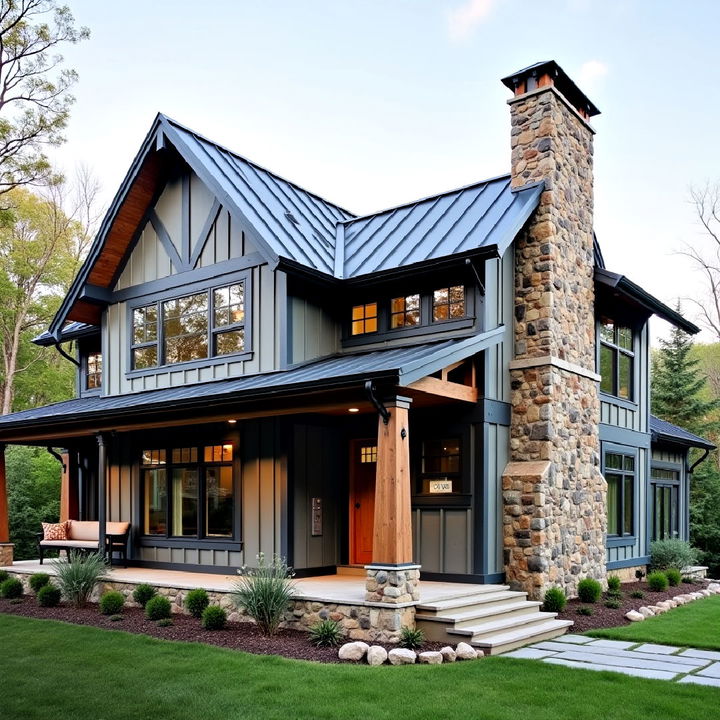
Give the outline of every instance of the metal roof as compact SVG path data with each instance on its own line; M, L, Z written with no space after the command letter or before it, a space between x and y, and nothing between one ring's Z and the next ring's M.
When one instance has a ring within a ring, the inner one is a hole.
M504 327L499 328L466 338L335 356L297 366L284 371L257 374L226 380L120 395L79 398L14 413L0 417L0 435L4 429L79 420L99 414L103 417L131 413L136 415L152 410L169 410L199 403L206 404L209 400L242 401L264 396L286 393L312 386L321 389L384 377L402 385L407 385L448 365L470 356L501 341Z
M80 322L70 322L62 328L60 335L59 341L64 342L86 336L100 333L100 329L98 326ZM45 346L55 345L56 341L54 337L49 331L45 331L33 339L32 342L38 345Z
M714 450L716 446L703 438L692 433L682 428L655 416L651 414L649 425L653 439L666 440L690 446Z
M481 248L497 247L500 254L507 248L537 206L544 186L540 183L515 191L510 188L510 175L502 176L367 216L343 222L344 258L335 266L338 277L350 278L462 253Z

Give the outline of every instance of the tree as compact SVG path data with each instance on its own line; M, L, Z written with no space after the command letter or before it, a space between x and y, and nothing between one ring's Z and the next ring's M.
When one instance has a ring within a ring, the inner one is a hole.
M89 31L86 27L76 28L74 18L67 6L59 6L56 0L3 0L0 4L0 195L17 186L45 182L52 176L52 169L43 151L46 145L58 145L65 141L63 134L74 99L69 90L77 80L77 73L72 69L62 67L65 58L56 51L64 44L74 44L89 37Z

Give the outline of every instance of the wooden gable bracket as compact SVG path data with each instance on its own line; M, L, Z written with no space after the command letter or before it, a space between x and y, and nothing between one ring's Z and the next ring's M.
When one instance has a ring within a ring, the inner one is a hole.
M451 399L474 403L478 400L477 377L476 363L472 358L456 362L443 368L437 374L441 377L427 376L412 383L406 387L429 394ZM458 370L462 372L464 382L458 382L447 379L451 373Z

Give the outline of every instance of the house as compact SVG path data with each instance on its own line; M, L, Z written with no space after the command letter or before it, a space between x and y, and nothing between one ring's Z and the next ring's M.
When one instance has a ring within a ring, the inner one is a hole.
M359 218L160 114L155 119L98 232L87 259L49 328L35 340L39 345L76 348L77 398L0 418L0 442L64 448L63 513L73 519L132 522L130 563L141 566L229 573L263 553L284 555L300 575L321 575L349 565L367 569L366 602L405 605L417 602L420 579L510 585L535 597L554 584L574 595L578 579L643 568L652 538L688 537L689 450L713 448L707 441L649 415L649 321L653 314L692 334L699 328L606 265L593 231L593 117L599 110L555 62L542 62L502 79L509 90L511 165L508 174ZM8 541L3 469L0 473L0 541Z

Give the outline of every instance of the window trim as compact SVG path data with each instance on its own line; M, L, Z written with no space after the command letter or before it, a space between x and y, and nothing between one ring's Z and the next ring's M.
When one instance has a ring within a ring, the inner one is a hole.
M179 370L185 370L247 360L253 358L253 319L254 301L252 277L252 270L248 269L237 273L216 278L209 282L198 285L191 284L154 294L135 298L127 303L125 317L127 336L125 346L126 378L132 378ZM161 364L164 333L162 318L162 303L166 301L203 293L208 293L208 357L171 364ZM210 351L214 349L216 330L213 325L213 310L214 290L243 282L244 284L244 304L245 314L244 323L237 323L232 326L222 326L221 333L233 329L244 328L245 349L241 352L222 355L213 355ZM133 315L134 310L156 303L158 318L158 330L156 343L132 344ZM156 345L158 352L158 365L150 368L134 369L132 365L133 359L133 349L138 347Z
M612 392L602 390L602 379L600 383L599 391L602 396L623 402L636 403L636 377L637 339L638 333L634 323L627 321L620 321L613 317L606 315L606 319L613 321L613 342L602 339L602 326L604 325L602 317L598 318L596 325L597 353L597 372L602 376L601 367L602 350L603 346L613 351L613 365ZM631 362L629 379L630 383L629 394L625 397L618 394L619 386L620 365L619 358L621 354L629 358ZM630 329L632 350L621 347L618 341L618 334L620 327Z
M632 528L630 534L611 534L606 530L606 547L613 547L635 545L637 541L638 519L639 505L638 500L640 471L638 463L639 461L637 448L609 443L602 443L602 473L606 480L606 472L618 474L624 479L631 474L633 478L633 501ZM606 458L607 454L615 454L634 458L634 468L632 473L623 469L619 470L606 468ZM625 503L624 482L619 495L618 520L624 518ZM610 511L606 500L606 511L608 519Z
M654 542L655 526L655 491L657 487L670 487L677 490L677 534L674 539L683 539L683 519L684 507L686 503L683 478L684 472L681 464L651 459L649 476L648 501L649 518L648 527L648 536L649 542ZM662 470L677 473L677 479L671 480L653 477L653 470Z

